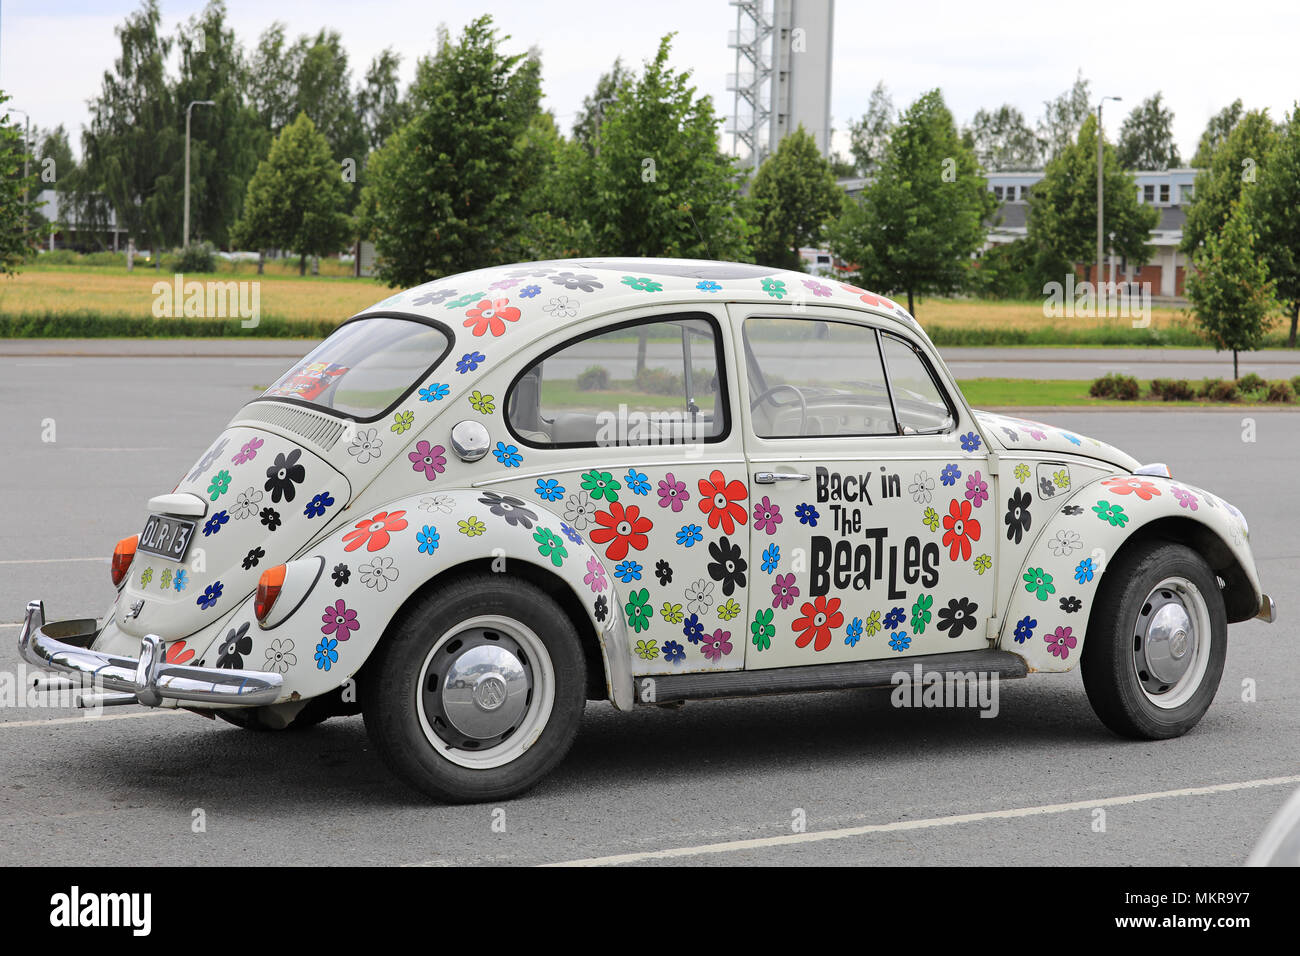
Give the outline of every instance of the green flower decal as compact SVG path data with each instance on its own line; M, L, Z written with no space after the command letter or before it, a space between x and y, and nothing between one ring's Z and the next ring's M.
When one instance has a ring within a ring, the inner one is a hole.
M991 568L991 557L987 554L982 554L974 558L973 565L978 574L982 575Z
M922 518L923 524L929 528L932 532L937 531L939 523L939 516L933 507L927 507Z
M1100 519L1115 527L1123 528L1131 517L1125 513L1123 507L1119 505L1113 505L1102 499L1092 509Z
M141 573L140 580L141 586L147 586L153 578L153 569L150 567L146 567Z
M612 503L618 500L617 490L622 486L609 472L600 472L593 470L582 476L581 487L588 492L593 500L605 499Z
M1016 465L1014 473L1019 482L1023 483L1029 478L1031 473L1029 467L1023 462Z
M931 611L933 604L933 597L922 593L912 607L911 625L915 634L922 634L932 618Z
M168 590L171 584L172 572L170 569L164 569L160 576L160 586L162 590Z
M649 594L648 590L644 588L630 593L625 608L629 624L637 634L650 626L650 620L654 614L653 607L648 604Z
M725 604L719 607L717 612L720 619L724 621L729 621L735 618L741 612L741 606L732 599L728 599Z
M773 617L773 610L769 608L758 611L754 620L750 625L752 641L758 651L762 651L770 648L772 638L775 634L775 628L772 623Z
M1069 472L1063 469L1053 473L1053 479L1058 488L1065 489L1070 486Z
M647 640L638 640L636 644L635 650L638 656L644 660L653 660L657 658L659 654L656 640L651 639Z
M231 481L231 475L226 470L222 470L213 476L207 490L211 501L216 501L220 496L228 491Z
M624 284L635 290L649 292L657 292L662 291L662 283L649 278L643 277L623 276L620 281Z
M761 280L762 290L771 297L778 299L782 299L787 293L784 281L767 278Z
M404 411L395 414L394 419L394 423L390 426L390 430L395 433L401 434L410 429L414 420L414 414L410 411Z
M877 610L873 610L867 618L865 625L865 629L868 636L873 636L881 630L881 613Z
M561 539L554 532L547 528L539 527L533 535L533 539L539 544L538 553L543 557L549 558L553 566L560 567L564 558L568 556L567 551Z
M475 516L470 516L469 519L458 521L458 531L468 537L474 537L483 535L486 531L486 527L485 523Z
M680 624L684 618L682 604L675 604L665 601L660 612L661 617L668 623L673 624Z
M1040 601L1046 601L1051 594L1055 593L1056 589L1053 583L1053 576L1041 568L1029 568L1023 576L1026 591L1035 594Z
M446 309L462 309L477 302L486 297L487 292L477 292L464 295L447 303Z
M482 394L480 391L476 390L471 393L469 400L471 407L480 413L486 415L491 414L495 409L494 396L489 394Z

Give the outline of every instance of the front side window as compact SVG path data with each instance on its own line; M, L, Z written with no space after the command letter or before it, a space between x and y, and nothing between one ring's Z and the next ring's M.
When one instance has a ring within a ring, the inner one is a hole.
M564 344L527 368L512 384L505 408L510 429L522 442L537 447L598 447L695 443L721 440L728 432L727 407L718 332L713 320L686 316L646 320L623 325Z
M903 433L936 432L948 430L956 423L953 411L936 381L929 364L911 344L891 334L885 333L881 337L898 423Z
M389 317L373 317L347 322L280 378L261 397L294 400L328 411L367 422L385 414L433 370L450 349L450 337L437 327L419 321Z

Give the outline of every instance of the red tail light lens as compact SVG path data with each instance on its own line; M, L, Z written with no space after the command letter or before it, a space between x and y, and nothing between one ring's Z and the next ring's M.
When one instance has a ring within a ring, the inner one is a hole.
M255 614L260 624L265 621L279 596L286 576L286 566L282 564L271 568L262 573L259 580L255 600Z
M139 535L133 535L119 541L115 547L111 564L111 575L114 586L120 586L128 572L136 552Z

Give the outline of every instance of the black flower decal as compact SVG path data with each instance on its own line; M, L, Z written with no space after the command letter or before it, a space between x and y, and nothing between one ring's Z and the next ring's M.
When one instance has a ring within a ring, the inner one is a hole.
M1013 429L1007 426L1000 426L1001 430L1006 434L1011 442L1017 442L1019 439L1018 433Z
M243 570L249 570L258 565L260 561L265 555L265 551L260 547L255 547L247 553L242 562Z
M492 492L485 492L478 500L482 504L488 507L492 514L503 519L511 526L521 525L526 529L531 529L537 517L536 513L526 507L526 503L520 499L507 495L502 495Z
M977 625L976 613L979 605L964 598L950 600L946 608L941 608L938 613L938 629L949 631L948 637L957 638L967 629L974 629Z
M1061 509L1063 514L1070 516L1076 516L1083 513L1083 507L1078 505L1067 505Z
M673 572L669 563L665 560L658 560L656 566L655 573L661 586L665 586L672 582L673 576Z
M1024 533L1028 531L1031 525L1030 505L1033 498L1027 493L1015 488L1007 504L1008 510L1004 518L1007 528L1007 540L1014 540L1017 544L1021 542Z
M260 519L262 524L267 527L269 531L275 531L280 525L282 521L281 517L275 509L268 507L262 509L259 513Z
M217 668L242 669L244 664L242 655L250 653L252 649L253 639L247 634L250 626L249 622L245 622L236 629L230 630L218 649Z
M412 305L416 306L435 305L441 303L457 294L456 289L439 289L423 293L412 300Z
M1053 497L1056 492L1056 487L1052 481L1046 477L1041 477L1039 483L1039 491L1042 497L1047 498Z
M597 280L595 276L567 271L563 271L549 277L552 282L568 290L575 291L592 292L603 287L603 283Z
M595 600L593 608L595 617L598 622L603 622L607 616L608 610L608 603L604 595L599 595Z
M263 488L270 493L272 502L279 503L282 497L287 502L293 502L296 492L296 486L305 480L305 467L297 462L302 454L301 449L294 449L287 456L282 453L277 454L273 464L266 471L267 480Z
M740 545L732 543L725 535L718 542L710 543L708 549L713 560L708 563L707 570L713 580L721 582L723 594L730 596L738 586L742 588L746 585L747 563L742 556Z
M1061 609L1067 613L1077 613L1081 608L1081 600L1076 596L1061 597L1059 602Z
M340 563L333 568L332 573L333 580L336 586L341 587L347 584L350 579L350 569L346 564Z

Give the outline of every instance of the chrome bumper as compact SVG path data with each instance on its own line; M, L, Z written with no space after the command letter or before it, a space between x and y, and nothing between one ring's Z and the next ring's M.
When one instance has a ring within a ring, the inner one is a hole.
M157 707L165 700L247 705L272 704L281 694L283 676L275 673L178 665L165 662L164 642L154 634L142 637L140 659L121 657L88 649L96 634L96 623L93 619L46 623L43 602L33 601L28 603L18 643L21 656L29 663L60 674L65 674L82 685L135 695L137 704Z
M1256 616L1258 619L1268 623L1274 623L1277 618L1276 606L1274 601L1268 594L1263 594L1261 600L1261 605L1260 610Z

